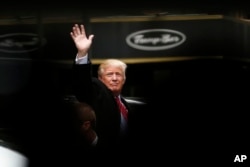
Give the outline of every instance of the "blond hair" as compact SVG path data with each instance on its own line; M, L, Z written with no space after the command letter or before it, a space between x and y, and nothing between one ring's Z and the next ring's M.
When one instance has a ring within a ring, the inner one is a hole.
M125 63L122 61L118 59L107 59L103 61L99 66L98 71L98 75L99 77L102 76L103 73L106 67L107 68L109 66L120 67L122 68L124 76L124 78L126 78L126 74L125 76L127 67L126 63Z

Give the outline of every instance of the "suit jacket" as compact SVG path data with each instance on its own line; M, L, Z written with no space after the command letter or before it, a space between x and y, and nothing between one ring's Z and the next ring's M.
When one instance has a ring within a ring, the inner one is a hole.
M76 98L80 101L86 102L92 106L96 114L96 131L99 138L97 146L100 148L107 148L116 147L122 141L120 137L120 125L121 119L119 110L115 100L112 93L99 79L92 76L92 65L90 62L89 64L73 65L73 88ZM130 107L122 96L121 99L128 110L128 121L130 118ZM129 121L128 126L129 128Z

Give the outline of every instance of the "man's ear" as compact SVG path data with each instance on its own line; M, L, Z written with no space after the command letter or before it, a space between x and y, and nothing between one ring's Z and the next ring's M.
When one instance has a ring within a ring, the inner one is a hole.
M91 127L91 125L90 121L85 121L82 125L82 129L85 131L89 130Z
M100 76L98 76L98 79L102 81L102 77Z

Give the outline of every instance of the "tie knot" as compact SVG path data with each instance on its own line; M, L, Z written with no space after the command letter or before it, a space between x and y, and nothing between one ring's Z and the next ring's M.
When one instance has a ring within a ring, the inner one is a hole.
M115 96L115 100L118 102L121 102L119 96Z
M122 115L126 120L127 118L127 110L125 106L121 101L121 99L117 96L115 96L116 101L119 109Z

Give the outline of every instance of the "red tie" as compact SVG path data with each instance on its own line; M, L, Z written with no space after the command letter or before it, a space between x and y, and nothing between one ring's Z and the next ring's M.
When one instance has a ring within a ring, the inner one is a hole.
M127 119L127 110L123 103L121 101L119 97L115 97L117 103L120 111L123 116L126 121Z

